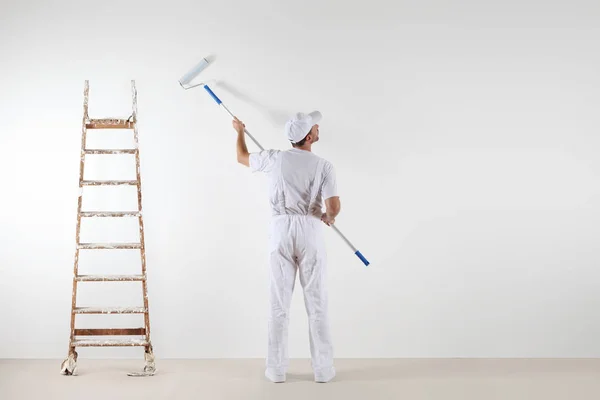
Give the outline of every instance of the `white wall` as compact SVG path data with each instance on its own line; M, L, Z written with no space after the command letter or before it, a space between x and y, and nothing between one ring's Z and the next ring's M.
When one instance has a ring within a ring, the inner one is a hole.
M337 224L373 262L366 269L333 232L327 233L330 265L331 320L337 357L600 357L600 248L600 158L600 57L598 50L600 7L596 1L432 1L297 2L235 1L172 1L154 6L144 2L3 2L0 14L0 169L2 176L0 247L0 357L63 357L67 351L76 212L83 80L90 79L90 116L129 116L129 79L137 79L152 335L158 357L263 357L266 348L267 230L269 212L264 178L235 164L234 134L229 119L201 89L183 92L176 80L203 56L213 53L217 60L205 76L220 81L213 88L266 147L287 148L280 116L319 108L324 115L317 152L337 166L343 210ZM308 357L307 323L299 290L293 301L290 343L291 357ZM81 284L80 292L88 305L138 301L117 284ZM95 254L87 268L99 272L126 271L134 262ZM110 357L140 356L138 349L82 349L81 356ZM106 239L126 239L132 227L113 229L95 229ZM91 164L89 172L107 177L122 167ZM118 208L125 195L92 198Z

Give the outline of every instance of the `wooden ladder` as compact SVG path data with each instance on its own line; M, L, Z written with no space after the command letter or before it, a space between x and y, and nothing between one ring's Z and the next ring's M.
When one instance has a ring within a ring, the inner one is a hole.
M88 111L89 81L85 80L84 89L84 108L82 129L77 216L76 235L70 332L68 356L61 365L61 373L65 375L73 375L77 366L77 356L76 347L144 346L145 352L145 371L129 373L130 376L146 376L155 374L154 356L150 338L150 331L143 218L139 147L137 121L137 93L135 81L131 81L133 106L131 116L127 119L89 119ZM143 294L143 305L138 307L77 307L77 290L79 282L132 282L141 281ZM79 275L79 258L80 250L114 250L117 249L139 249L141 254L141 275ZM139 222L139 243L80 243L81 218L125 218L127 217L137 218ZM128 185L137 186L138 211L82 211L83 188L87 186L115 186L117 185ZM84 180L84 171L86 155L100 155L129 154L135 156L136 168L136 180ZM75 318L77 314L144 314L144 327L117 329L76 329ZM133 130L135 145L133 149L88 149L86 145L87 129L124 129ZM89 339L89 337L125 336L128 338L116 339Z

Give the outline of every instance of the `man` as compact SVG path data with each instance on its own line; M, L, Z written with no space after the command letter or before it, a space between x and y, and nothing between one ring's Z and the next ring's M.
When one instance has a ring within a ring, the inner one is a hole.
M322 115L316 111L308 114L298 113L286 123L285 133L293 148L287 151L267 150L250 154L246 147L243 123L236 118L232 124L238 134L237 143L237 158L239 163L249 167L254 172L259 171L267 173L270 181L270 202L273 216L270 227L270 312L268 326L268 349L265 376L273 382L285 382L288 365L288 348L287 343L290 305L297 272L304 292L305 309L308 315L311 362L316 382L329 382L335 375L327 309L328 303L326 284L326 254L321 221L328 225L332 225L340 211L340 201L338 196L334 169L331 163L313 154L311 146L319 140L319 124ZM322 201L326 204L326 213L322 212Z

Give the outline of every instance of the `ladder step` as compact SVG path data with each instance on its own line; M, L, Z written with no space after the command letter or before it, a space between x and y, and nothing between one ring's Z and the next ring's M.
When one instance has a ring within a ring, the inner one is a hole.
M127 346L147 346L149 342L145 339L122 339L100 340L93 340L86 339L82 340L75 340L71 343L73 347L104 347Z
M118 211L120 212L114 211L91 211L87 212L81 212L80 215L82 217L140 217L141 213L138 211Z
M85 149L83 154L134 154L136 153L136 149Z
M143 307L77 307L73 310L75 314L142 314L146 312L146 309Z
M79 249L141 249L141 243L81 243L76 247Z
M108 118L106 119L90 119L86 124L86 129L134 129L134 122L123 119L112 119Z
M117 282L138 281L142 281L146 280L146 275L79 275L75 277L75 281L82 282Z
M111 328L107 329L74 329L74 336L114 336L125 335L123 336L132 335L145 335L146 333L145 328Z
M82 180L81 183L82 186L106 186L127 185L137 185L137 180Z

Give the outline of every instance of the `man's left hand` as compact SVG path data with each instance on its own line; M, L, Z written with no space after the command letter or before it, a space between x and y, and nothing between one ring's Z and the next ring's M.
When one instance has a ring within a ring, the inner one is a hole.
M234 117L234 119L232 122L233 128L240 134L244 133L245 124L236 117Z

